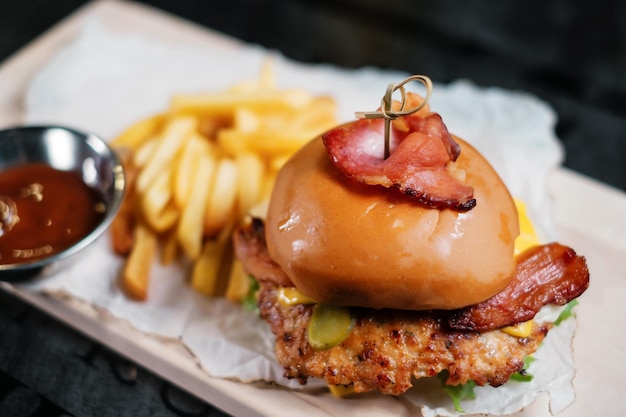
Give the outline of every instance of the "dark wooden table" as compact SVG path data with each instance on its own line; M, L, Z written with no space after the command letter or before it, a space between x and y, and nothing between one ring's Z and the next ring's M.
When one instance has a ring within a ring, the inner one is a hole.
M558 113L557 134L566 149L565 166L626 191L626 3L617 1L559 0L548 2L529 0L515 4L482 0L473 2L396 0L390 1L358 0L232 0L225 2L159 0L143 2L244 40L282 51L286 56L305 62L328 62L350 68L371 65L429 75L434 81L443 83L462 78L470 79L480 85L528 91L548 102ZM222 412L184 392L10 295L0 291L0 416L225 416ZM0 0L0 63L85 2L77 0Z

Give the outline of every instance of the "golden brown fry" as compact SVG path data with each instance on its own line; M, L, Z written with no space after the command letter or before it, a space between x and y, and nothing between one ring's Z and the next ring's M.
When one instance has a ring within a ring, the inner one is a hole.
M255 90L251 91L247 90L242 90L220 92L207 94L189 95L185 95L181 94L174 96L170 104L170 110L176 114L185 114L204 115L209 114L219 117L224 117L233 114L235 108L243 106L255 109L273 108L289 110L295 108L303 108L309 104L312 96L306 91L301 89L291 89L289 90Z
M337 124L335 115L336 111L336 103L331 97L324 96L314 98L305 110L295 113L289 119L287 129L290 130L298 130L298 129L319 131L320 133L333 127Z
M273 65L273 60L270 58L264 60L258 78L258 88L261 90L266 90L271 91L277 89L274 70Z
M208 151L199 155L196 171L191 179L192 183L192 192L189 200L183 210L177 229L177 239L188 258L195 261L200 255L203 237L203 226L212 179L215 174L216 164L214 156Z
M206 213L204 220L204 231L207 236L213 236L223 229L225 225L232 221L235 214L234 210L236 201L237 189L237 180L238 174L236 165L232 159L224 157L219 159L210 193Z
M264 157L269 157L291 155L309 141L321 133L323 131L315 130L299 130L294 132L286 130L266 130L251 132L244 132L233 129L223 129L217 134L218 142L227 154L233 156L239 153L248 152L257 153Z
M275 173L279 171L285 163L289 160L290 156L291 155L279 155L271 158L268 165L269 170L274 172Z
M143 119L129 127L118 136L110 142L112 146L119 149L124 148L135 150L146 141L152 137L161 127L166 116L162 114L157 114Z
M240 153L250 152L248 141L251 137L254 138L251 134L245 133L232 128L226 128L220 130L217 134L217 142L220 150L226 155L233 157Z
M241 132L254 132L260 129L261 122L260 117L258 113L248 108L244 107L236 107L233 113L234 115L232 128L236 131Z
M232 264L225 297L234 302L240 302L245 297L249 290L249 281L248 276L244 270L242 264L239 260L235 259Z
M111 223L111 238L113 251L117 254L125 257L129 255L132 249L134 241L134 229L135 225L134 204L135 195L134 184L137 173L137 168L131 163L131 153L119 152L124 166L126 184L124 199L120 207L116 216Z
M170 164L183 144L186 138L196 130L197 126L197 120L191 117L178 117L170 120L165 126L156 149L152 153L139 175L137 179L137 188L140 192L144 192L162 171L170 168Z
M265 198L267 199L262 200L252 207L249 212L249 216L264 219L266 216L268 210L269 202L269 198Z
M141 223L138 223L135 229L134 243L133 248L123 270L122 279L122 285L129 296L138 300L144 300L147 298L150 275L150 273L157 248L157 237L148 227Z
M176 229L173 228L162 235L160 241L161 254L160 259L161 264L165 266L169 265L176 260L179 256L180 251L178 242L176 234Z
M261 191L265 168L262 160L258 155L251 153L242 153L237 155L235 160L238 174L237 183L237 207L238 217L241 218L258 202Z
M201 155L207 155L212 152L209 142L204 138L197 134L193 134L188 138L187 142L174 162L172 184L174 201L179 209L183 210L187 205L194 189L194 178L199 167ZM209 182L206 187L210 186Z
M220 287L222 283L220 281L220 276L226 276L225 265L230 263L228 252L232 250L232 243L229 236L232 232L232 227L228 226L223 228L218 237L214 239L206 241L203 246L201 255L195 263L192 270L191 285L195 290L207 296L216 296L220 294Z
M223 255L224 247L221 243L216 240L206 241L203 247L201 255L194 265L192 270L191 285L195 290L206 296L212 296L216 295L217 278L221 265L221 260Z
M226 90L228 93L237 92L247 92L270 91L274 91L277 89L274 75L272 58L267 58L263 63L257 79L242 81L232 86Z
M275 180L276 176L276 172L271 171L267 172L263 179L261 186L261 190L259 196L259 201L263 201L269 198L271 194Z
M132 161L135 166L139 168L143 168L148 162L156 150L159 144L159 138L152 138L139 146L137 150L133 154Z
M115 218L111 224L111 238L113 251L118 255L125 257L129 255L133 247L134 242L133 231L134 231L135 219L132 210L125 210L123 204Z
M149 188L144 191L140 196L139 204L141 212L145 221L152 229L158 233L164 232L175 224L179 217L179 212L172 198L171 183L171 171L167 169L160 172Z
M232 115L228 115L227 117L219 117L211 115L206 115L198 117L198 133L205 138L212 140L216 137L218 131L222 129L232 125Z

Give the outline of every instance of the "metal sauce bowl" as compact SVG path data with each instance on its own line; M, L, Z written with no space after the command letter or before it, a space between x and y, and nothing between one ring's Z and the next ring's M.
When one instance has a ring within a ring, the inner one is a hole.
M92 188L103 198L106 208L102 221L89 233L80 240L65 250L48 257L26 262L0 265L0 281L19 281L47 275L67 265L73 256L93 243L107 230L118 211L124 196L125 186L124 169L118 156L104 141L95 135L59 126L28 126L0 130L0 172L9 168L29 163L44 163L55 169L77 173L88 187Z

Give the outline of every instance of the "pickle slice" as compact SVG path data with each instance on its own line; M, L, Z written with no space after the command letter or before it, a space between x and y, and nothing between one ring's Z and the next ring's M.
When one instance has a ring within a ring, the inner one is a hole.
M342 343L350 333L354 325L355 321L351 316L349 308L336 306L321 303L314 306L308 327L308 341L314 350L324 350L329 349Z

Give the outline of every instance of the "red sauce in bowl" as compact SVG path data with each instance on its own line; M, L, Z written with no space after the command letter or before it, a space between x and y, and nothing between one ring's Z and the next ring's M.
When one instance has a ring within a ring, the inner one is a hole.
M29 262L61 252L74 244L91 232L103 218L106 206L103 201L94 190L88 187L77 174L55 169L42 163L31 163L22 166L12 167L0 172L0 264L12 264Z

